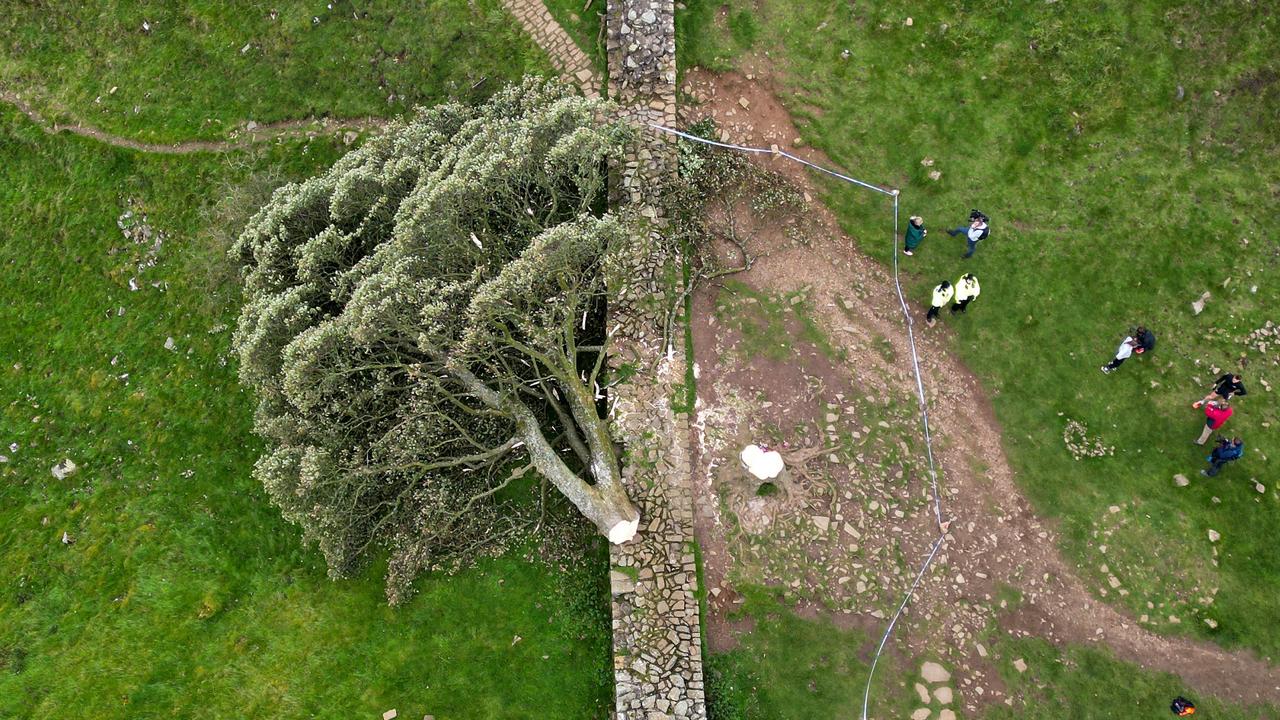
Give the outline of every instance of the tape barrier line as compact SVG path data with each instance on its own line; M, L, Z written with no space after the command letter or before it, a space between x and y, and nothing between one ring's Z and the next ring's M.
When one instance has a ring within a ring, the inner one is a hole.
M914 333L913 320L900 283L899 256L897 246L899 231L899 205L900 191L896 188L888 189L862 181L831 169L823 167L779 149L751 147L715 141L656 124L649 123L650 128L703 144L743 152L781 156L841 180L893 198L893 279L905 323L911 355L933 499L933 512L938 534L913 581L883 633L872 661L864 691L861 720L867 720L871 683L885 645L927 571L946 539L946 527L942 515L935 459L933 452L927 403Z

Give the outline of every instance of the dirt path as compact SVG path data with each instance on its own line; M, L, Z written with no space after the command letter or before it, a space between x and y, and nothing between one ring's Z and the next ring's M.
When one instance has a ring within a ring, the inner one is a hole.
M256 143L272 140L375 130L385 127L390 121L378 118L293 120L258 125L254 123L250 129L241 130L237 138L220 141L189 141L171 144L147 143L111 134L96 128L79 124L66 125L49 121L19 94L8 90L0 90L0 100L15 107L45 132L52 135L67 132L92 139L112 146L146 153L179 155L203 152L219 153L244 149Z
M1280 669L1247 652L1232 652L1208 643L1160 636L1095 597L1059 553L1056 532L1038 519L1021 493L1002 447L1002 434L988 400L973 375L950 354L945 321L980 321L981 297L967 317L947 318L936 330L925 326L919 303L912 310L944 479L943 515L951 520L949 538L899 630L898 642L914 654L942 653L957 669L957 693L969 711L997 702L1017 703L1005 694L985 649L976 640L994 618L1006 632L1045 638L1057 643L1103 643L1118 657L1152 670L1176 673L1195 691L1246 704L1262 701L1280 705ZM898 403L915 411L903 320L889 270L853 249L832 214L815 201L811 207L815 239L808 246L794 242L780 226L747 228L748 248L760 258L752 269L733 278L766 295L799 294L831 342L848 351L848 361L837 364L800 342L786 363L736 354L745 338L715 317L726 293L710 285L695 295L694 343L699 370L697 535L708 551L707 584L714 589L707 631L714 647L728 643L735 628L724 617L734 601L729 572L749 554L726 512L723 468L737 465L733 443L769 427L824 426L834 441L837 424L866 430L875 423L856 416L866 412L873 395L894 394ZM928 482L916 465L870 467L873 454L845 466L838 457L824 474L836 484L832 491L810 488L791 509L801 524L786 525L790 535L817 521L821 531L804 536L813 563L831 562L834 557L868 558L867 567L826 568L848 576L810 588L849 603L848 624L865 625L884 606L869 599L875 592L848 589L851 578L881 579L879 599L892 598L906 589L906 572L878 570L873 565L881 546L903 550L905 569L918 563L932 533L921 490ZM752 82L739 75L689 74L683 89L703 104L685 110L684 123L713 114L725 139L767 148L771 143L790 148L797 134L785 109L759 77ZM786 176L815 198L819 194L795 164L763 157L759 163ZM1002 609L1000 585L1012 586L1023 593L1017 609ZM947 238L927 238L925 252L955 252L963 249ZM898 488L883 479L894 467L906 467L910 487ZM919 424L893 426L891 432L919 436ZM831 166L815 151L792 150L807 159ZM882 232L889 214L876 219L874 232Z

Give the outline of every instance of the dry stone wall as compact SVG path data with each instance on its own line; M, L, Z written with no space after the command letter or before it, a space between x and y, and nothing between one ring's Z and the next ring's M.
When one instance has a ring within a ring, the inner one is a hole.
M606 17L610 96L640 132L617 174L614 202L636 205L649 226L631 237L631 245L618 255L625 267L611 293L610 328L618 343L614 367L635 372L612 391L612 428L628 451L624 479L641 513L641 531L635 540L611 550L616 708L618 720L656 720L660 718L706 719L693 526L688 416L676 413L673 403L685 380L686 359L679 325L666 323L667 312L675 301L672 279L680 276L681 258L663 234L665 223L658 198L677 170L673 139L649 128L649 124L673 125L676 120L674 2L661 0L608 0Z

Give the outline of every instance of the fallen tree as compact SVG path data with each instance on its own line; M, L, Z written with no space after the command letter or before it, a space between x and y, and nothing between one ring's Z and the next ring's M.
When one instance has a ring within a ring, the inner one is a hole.
M255 428L269 443L254 470L274 503L321 548L333 577L346 576L375 547L389 547L388 598L402 600L415 576L427 570L451 567L495 547L519 525L501 501L504 489L532 468L562 493L614 543L632 538L640 520L621 483L619 465L599 403L609 341L604 329L606 253L627 232L627 219L603 213L607 161L617 157L628 132L622 125L602 123L602 103L573 96L557 85L532 80L499 93L483 106L441 105L367 142L318 178L282 187L249 223L231 252L243 267L245 303L233 341L242 380L258 397Z

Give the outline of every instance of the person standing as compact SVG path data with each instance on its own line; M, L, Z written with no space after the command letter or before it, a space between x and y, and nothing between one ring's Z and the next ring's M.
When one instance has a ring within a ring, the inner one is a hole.
M967 252L961 257L966 259L973 256L978 242L988 237L989 231L988 218L981 212L975 209L971 211L969 226L952 229L947 231L950 236L965 235L967 240Z
M1213 390L1202 399L1194 403L1192 407L1197 409L1201 407L1207 402L1213 400L1230 400L1233 395L1243 396L1248 394L1244 386L1240 374L1226 373L1219 377L1214 383Z
M927 230L923 227L923 219L919 216L910 216L904 239L904 254L911 257L915 248L919 246L922 241L927 234Z
M950 302L954 294L954 289L949 281L943 280L932 290L932 304L926 316L926 321L929 326L934 325L941 309Z
M1102 372L1109 374L1115 370L1134 353L1135 349L1139 352L1143 351L1141 343L1138 339L1131 335L1125 337L1118 349L1114 358L1107 364L1101 367Z
M951 314L953 315L958 312L965 312L968 304L980 295L980 287L977 278L971 273L967 273L958 280L955 287L955 297L956 303L951 308Z
M1207 459L1210 464L1209 468L1200 471L1203 476L1214 477L1226 463L1237 460L1243 455L1244 447L1243 442L1238 436L1229 440L1225 438L1220 439L1212 453Z
M1210 401L1205 404L1204 409L1206 419L1203 431L1195 443L1199 445L1204 445L1214 431L1220 429L1232 415L1234 411L1225 401Z

